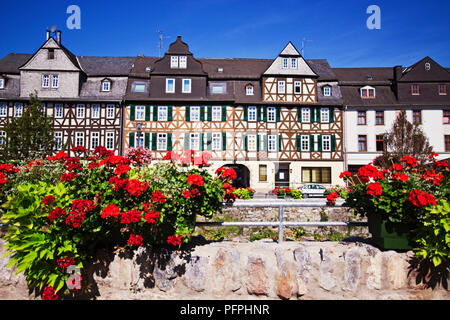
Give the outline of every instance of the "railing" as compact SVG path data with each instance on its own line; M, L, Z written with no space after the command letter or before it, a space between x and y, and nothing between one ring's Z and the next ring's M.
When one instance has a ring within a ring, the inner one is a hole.
M196 226L224 227L229 226L247 227L252 226L265 226L263 227L273 226L278 227L278 243L283 242L284 227L293 226L348 226L368 226L367 222L351 222L353 221L341 222L338 221L334 222L325 221L309 222L298 222L284 221L284 207L328 207L325 200L313 201L309 200L293 201L286 200L280 201L272 200L268 201L256 200L247 200L245 201L237 201L232 204L224 204L224 207L250 207L254 208L271 207L278 207L278 221L274 222L265 222L261 221L253 222L196 222ZM335 207L343 207L343 201L337 201Z

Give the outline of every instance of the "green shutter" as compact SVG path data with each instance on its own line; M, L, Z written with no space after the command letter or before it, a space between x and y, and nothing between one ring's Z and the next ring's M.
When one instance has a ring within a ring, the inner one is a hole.
M205 120L204 118L205 110L205 106L201 105L203 106L200 106L200 121L204 121Z
M300 122L301 124L302 120L302 109L301 107L297 107L297 122Z
M282 134L278 135L278 151L281 151L282 149L282 135L280 135Z
M334 108L332 107L328 110L330 110L329 113L330 111L329 118L329 122L332 123L334 122Z
M135 105L130 105L130 120L133 121L135 120Z
M322 152L322 135L318 135L318 151L321 152Z
M280 122L281 120L281 107L276 107L276 122Z
M255 150L260 151L260 135L256 135L257 142L256 140L257 144L257 149Z
M316 110L315 109L316 116L316 120L315 122L319 123L321 122L320 118L321 120L321 115L320 108L315 108Z
M204 149L204 133L201 133L200 136L200 150L203 151Z
M207 106L207 121L212 121L212 106Z
M301 151L301 135L296 135L296 151Z
M227 106L222 106L222 120L224 123L227 119Z
M186 121L190 121L190 106L185 106L185 119Z
M336 151L336 139L335 135L331 135L331 151L334 152Z
M310 150L311 152L314 151L314 135L310 135Z
M184 144L184 149L187 150L189 149L189 133L185 133Z
M167 149L168 151L172 150L172 133L168 133L167 136Z
M310 121L311 123L315 123L316 121L316 108L310 108Z
M151 106L147 105L145 107L145 121L150 121ZM156 121L155 119L153 120ZM153 117L155 118L155 116Z
M248 106L243 106L244 110L244 121L248 121Z
M135 134L134 132L130 132L129 135L129 145L130 149L132 147L134 147L135 138Z
M259 106L257 108L257 121L260 122L261 120L261 116L262 108L263 107Z
M150 133L146 132L144 136L144 144L145 148L147 148L148 150L150 143Z
M152 133L152 141L151 146L153 151L156 151L157 149L157 133Z
M244 135L244 151L247 151L248 150L247 135Z
M212 150L212 133L208 132L207 135L207 150Z
M263 109L263 121L266 122L267 122L267 106L264 106Z
M226 132L223 132L222 135L222 150L225 151L226 149L227 140L226 136Z
M168 106L168 121L172 121L173 119L173 106Z
M267 151L268 149L268 137L269 136L265 135L263 137L263 151Z

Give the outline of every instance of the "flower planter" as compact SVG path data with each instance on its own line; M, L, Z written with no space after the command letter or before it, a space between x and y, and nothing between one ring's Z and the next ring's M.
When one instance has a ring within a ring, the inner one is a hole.
M388 220L384 218L379 214L371 213L367 213L368 221L369 231L372 235L373 239L373 243L377 246L382 249L406 250L410 250L413 248L408 238L408 234L411 229L408 225L398 223L393 223Z
M279 199L283 199L287 196L284 194L277 194L277 198Z

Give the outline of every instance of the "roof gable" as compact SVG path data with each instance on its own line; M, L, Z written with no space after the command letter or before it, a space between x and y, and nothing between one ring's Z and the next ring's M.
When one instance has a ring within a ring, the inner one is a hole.
M278 56L264 73L264 75L279 75L302 76L317 77L317 75L312 69L306 61L300 54L291 42L289 42ZM285 59L288 59L288 67L285 69L284 64ZM295 68L292 67L292 59L296 59Z
M400 82L404 81L407 82L446 81L444 82L450 81L450 73L431 58L427 56L413 65L403 70L402 75L399 80Z
M285 47L280 54L280 56L300 56L300 54L293 44L289 40L289 42Z

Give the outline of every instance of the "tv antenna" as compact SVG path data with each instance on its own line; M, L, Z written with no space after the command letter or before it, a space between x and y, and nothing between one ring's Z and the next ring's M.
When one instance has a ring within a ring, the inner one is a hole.
M159 34L158 51L159 49L159 57L161 57L161 53L163 44L163 39L165 38L169 38L169 36L163 36L163 30L157 30L156 33Z
M312 40L309 40L305 38L302 39L301 55L304 57L305 57L304 55L304 51L306 42L312 42Z

